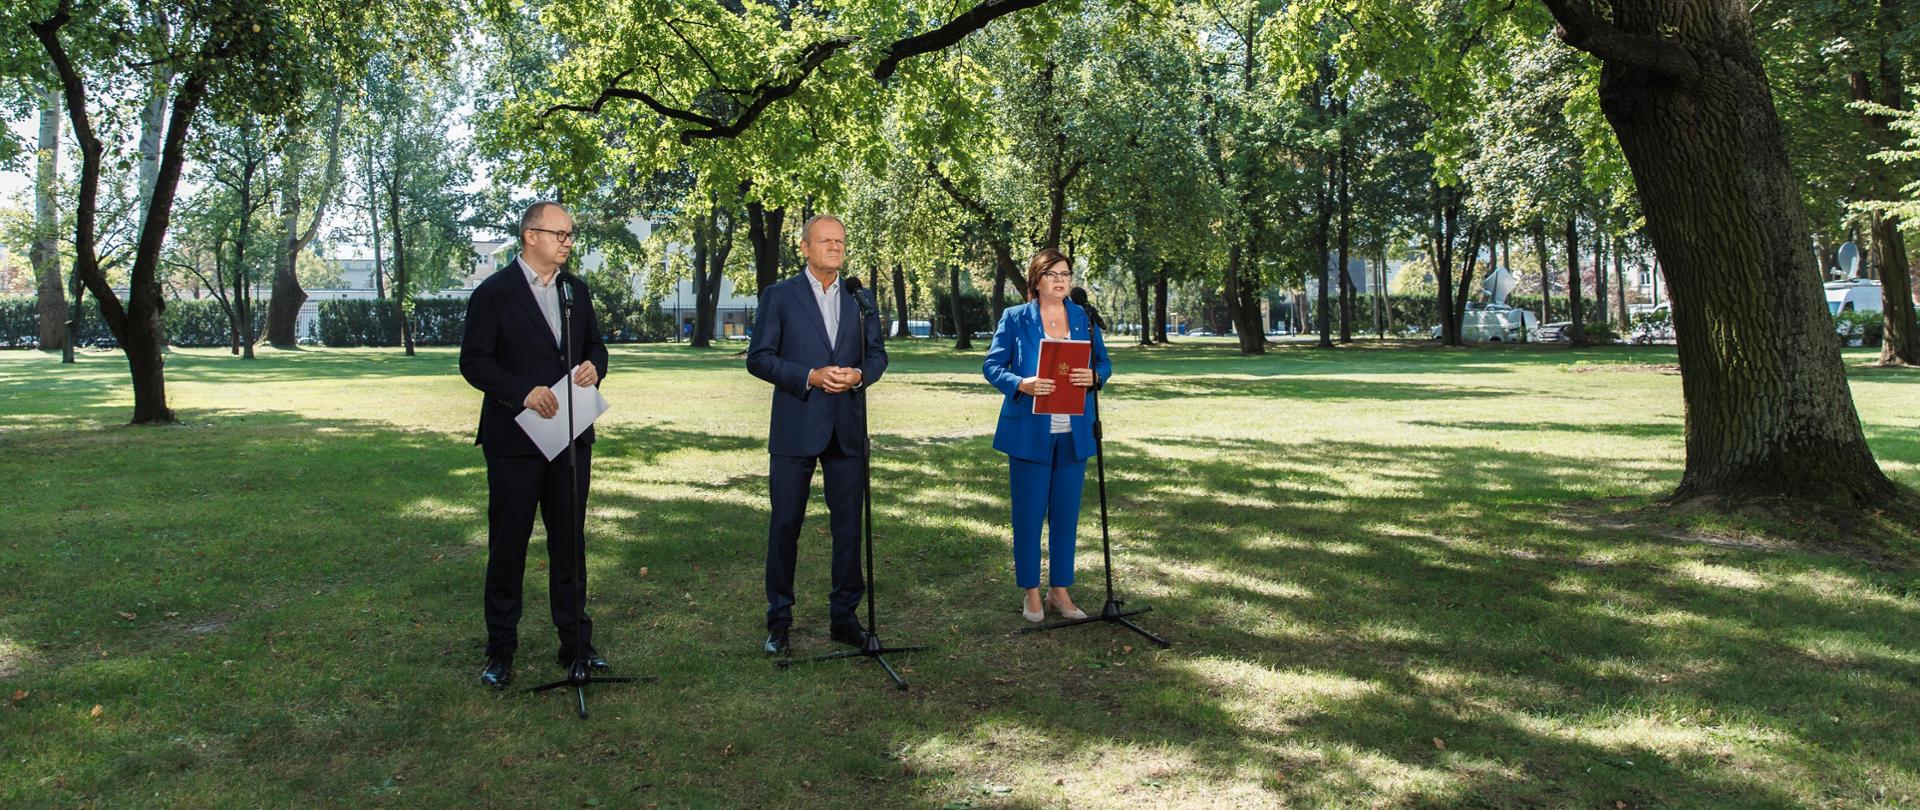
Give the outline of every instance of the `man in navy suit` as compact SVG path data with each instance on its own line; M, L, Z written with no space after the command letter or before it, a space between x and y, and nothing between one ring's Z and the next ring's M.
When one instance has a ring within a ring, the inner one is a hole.
M536 508L546 527L551 616L559 635L558 659L563 667L582 659L594 670L605 671L609 665L592 647L592 624L584 609L585 582L579 556L584 551L577 529L583 524L594 433L590 426L577 440L580 504L574 504L568 457L564 452L549 461L514 420L527 408L552 419L562 408L551 386L569 372L564 351L561 309L566 300L574 355L583 360L570 371L576 385L596 386L606 372L608 356L585 283L559 270L571 251L575 233L570 215L557 203L541 202L528 207L521 220L522 251L515 261L488 277L471 293L459 361L462 376L484 395L476 438L487 461L489 549L483 605L488 638L481 683L501 689L512 681L526 555Z
M769 436L769 490L771 507L765 579L768 604L766 654L786 654L791 623L796 549L816 463L822 469L833 543L830 605L831 637L846 644L862 646L866 633L855 613L866 587L860 570L861 490L865 432L854 391L877 382L888 364L879 317L844 288L839 277L846 245L844 224L833 216L811 217L801 229L800 249L807 270L761 291L759 312L747 358L749 373L774 385Z

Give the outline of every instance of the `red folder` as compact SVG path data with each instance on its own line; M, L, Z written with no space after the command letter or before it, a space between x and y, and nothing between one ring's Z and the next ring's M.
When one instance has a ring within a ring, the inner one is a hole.
M1033 414L1084 415L1087 389L1073 385L1070 380L1071 370L1090 368L1092 345L1090 341L1049 339L1042 340L1036 377L1054 380L1055 388L1051 394L1034 398Z

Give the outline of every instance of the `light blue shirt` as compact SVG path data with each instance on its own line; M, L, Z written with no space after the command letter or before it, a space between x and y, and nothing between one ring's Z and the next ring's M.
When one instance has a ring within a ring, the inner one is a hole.
M841 301L838 296L840 289L840 280L837 273L831 283L823 287L815 275L809 269L805 274L811 291L821 314L828 339L830 349L837 348L837 338Z
M561 337L559 289L554 282L558 275L558 270L543 284L538 274L523 262L516 260L522 269L536 301L549 326L556 344L560 341Z

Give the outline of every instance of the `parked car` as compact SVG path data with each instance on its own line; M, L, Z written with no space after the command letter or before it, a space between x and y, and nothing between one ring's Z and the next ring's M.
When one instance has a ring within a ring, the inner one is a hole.
M1571 341L1565 331L1572 326L1572 321L1559 321L1541 325L1534 335L1533 340L1540 342L1568 342Z

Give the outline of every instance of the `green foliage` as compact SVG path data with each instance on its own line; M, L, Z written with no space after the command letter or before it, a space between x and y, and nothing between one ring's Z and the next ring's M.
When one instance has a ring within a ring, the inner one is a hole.
M986 298L983 293L970 287L963 286L960 291L960 311L964 329L969 334L993 329L995 325L990 323ZM961 330L954 325L950 291L946 286L934 287L932 295L934 311L933 327L938 335L957 335Z
M1857 345L1875 347L1882 345L1885 333L1885 313L1878 311L1844 311L1832 315L1836 332L1849 345Z

